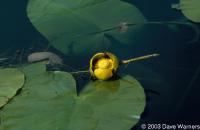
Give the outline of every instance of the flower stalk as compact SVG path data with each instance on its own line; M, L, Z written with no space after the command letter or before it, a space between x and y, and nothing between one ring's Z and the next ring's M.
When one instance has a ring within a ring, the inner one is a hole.
M117 73L118 67L124 64L127 64L131 62L135 62L152 58L159 56L159 55L161 55L156 53L147 55L134 58L133 58L126 60L119 61L117 57L114 54L107 52L103 53L98 53L93 56L90 61L90 66L89 70L85 70L81 71L69 72L72 74L86 73L90 73L93 78L101 80L107 80L111 78Z
M148 59L156 57L160 55L161 54L155 54L157 53L153 54L152 54L138 57L126 60L122 60L121 63L122 64L127 64L131 62L134 62Z

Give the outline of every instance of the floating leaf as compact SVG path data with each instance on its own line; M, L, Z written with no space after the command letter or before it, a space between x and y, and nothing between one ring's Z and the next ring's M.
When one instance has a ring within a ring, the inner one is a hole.
M135 79L130 76L124 76L118 80L114 81L92 81L87 84L78 97L76 93L76 86L74 78L69 73L57 71L53 72L46 72L42 63L35 63L24 68L24 73L27 74L27 80L20 94L16 97L0 111L0 117L1 121L0 128L2 130L50 130L95 130L109 130L113 129L118 130L129 130L133 125L137 123L138 119L137 117L143 112L145 104L145 97L143 89L139 83Z
M185 17L194 22L200 22L200 7L199 9L200 5L200 0L180 0L180 3L178 4L172 4L172 8L174 8L178 10L181 10Z
M24 83L24 74L20 71L17 69L12 68L8 68L6 69L0 69L0 108L4 106L13 96L15 96L17 91L21 88L22 88L22 87Z
M135 24L133 23L140 23L145 21L145 20L142 14L137 8L130 4L119 0L83 0L85 1L79 0L69 0L65 1L61 0L29 0L27 12L28 12L28 16L35 27L49 40L52 45L62 52L66 54L85 54L90 53L96 51L100 51L100 49L105 49L108 45L102 42L103 37L105 32L111 29L118 30L118 26L123 22Z
M140 27L140 30L143 25L138 25L136 26L132 26L128 27L128 28L126 32L119 33L119 31L117 30L112 30L105 33L105 35L109 40L109 37L112 37L119 42L127 45L130 45L134 43L136 35L135 37L135 35L137 32L140 33L142 32L138 32Z

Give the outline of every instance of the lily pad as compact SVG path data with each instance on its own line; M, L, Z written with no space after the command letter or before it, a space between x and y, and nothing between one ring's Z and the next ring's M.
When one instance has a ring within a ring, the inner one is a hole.
M41 130L86 130L109 130L113 129L118 130L129 130L132 126L138 122L138 118L143 111L145 106L145 97L143 89L139 83L131 76L123 76L119 80L113 81L90 81L81 92L79 96L77 96L76 89L76 84L74 79L69 73L57 71L51 72L46 71L41 63L35 63L24 68L24 73L27 74L27 80L20 94L16 97L0 111L0 117L1 121L0 128L2 130Z
M20 71L18 69L12 68L8 68L6 69L0 69L0 108L4 106L13 96L15 96L17 91L21 88L22 88L22 87L24 83L24 74Z
M100 49L105 49L107 45L103 44L102 40L104 36L104 33L110 30L118 30L119 25L124 22L134 24L143 22L146 20L142 14L135 6L123 1L119 0L73 0L66 0L68 1L60 0L29 0L27 11L29 19L38 30L41 33L49 40L50 44L65 54L84 54L91 53ZM120 33L120 31L117 32Z
M178 9L176 10L181 10L185 17L194 22L200 22L200 7L199 9L200 5L200 0L180 0L180 3L178 4L174 4L173 3L172 8Z
M123 44L130 45L135 44L137 43L133 43L136 41L137 37L136 35L139 35L136 33L141 33L142 26L143 27L145 26L143 25L138 25L136 26L137 25L128 27L127 31L125 32L119 33L119 31L117 30L112 30L105 33L105 35L109 40L109 37L111 37L118 41L119 42Z

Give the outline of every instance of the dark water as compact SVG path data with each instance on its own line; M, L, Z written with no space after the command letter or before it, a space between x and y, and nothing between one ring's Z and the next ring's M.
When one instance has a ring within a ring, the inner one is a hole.
M136 45L131 47L118 47L117 45L113 51L121 58L128 58L131 56L139 56L151 53L157 52L161 54L158 58L130 65L125 69L123 71L133 75L141 82L144 87L147 97L147 105L145 111L142 116L140 123L166 123L173 124L178 122L197 123L200 119L199 117L200 113L200 98L199 94L200 90L199 86L200 78L200 41L188 43L195 35L194 31L188 27L180 27L179 32L174 32L166 27L155 25L149 25L143 29L146 33L138 37ZM20 62L19 56L21 58L21 62L23 62L28 54L35 51L42 51L46 49L48 45L48 41L32 26L26 15L26 8L27 0L13 1L15 0L9 0L5 1L2 1L0 5L0 36L1 40L0 47L0 52L6 52L4 55L12 57L16 56L16 62ZM171 3L177 1L167 0L131 0L143 13L148 20L153 21L166 21L184 19L181 13L170 9ZM83 60L74 60L74 57L65 57L60 53L51 47L48 49L62 56L70 66L74 66L76 69L87 65L89 58L80 58ZM196 24L199 28L200 25Z

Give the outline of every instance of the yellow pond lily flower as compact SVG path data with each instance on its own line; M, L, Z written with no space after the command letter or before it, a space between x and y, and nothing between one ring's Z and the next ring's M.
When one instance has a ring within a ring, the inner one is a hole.
M93 56L90 61L90 72L93 77L100 80L107 80L109 79L116 73L119 66L119 62L117 57L113 54L109 52L104 52L106 53L98 53Z
M156 57L160 55L158 54L152 54L138 57L129 59L127 60L122 60L119 62L118 58L113 54L109 52L104 52L106 53L98 53L93 56L90 61L90 68L89 70L92 77L96 79L103 80L107 80L113 77L116 73L119 67L119 65L127 64L131 62L134 62L147 59L154 57Z

